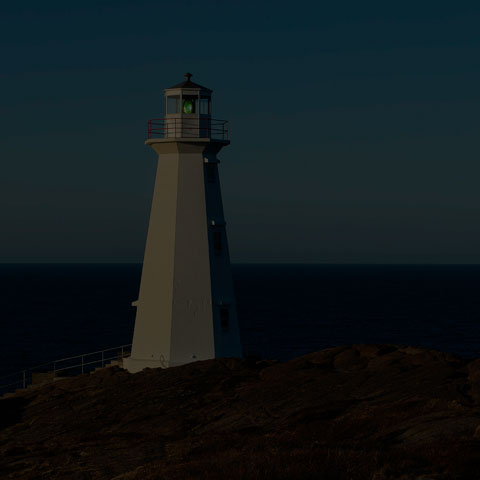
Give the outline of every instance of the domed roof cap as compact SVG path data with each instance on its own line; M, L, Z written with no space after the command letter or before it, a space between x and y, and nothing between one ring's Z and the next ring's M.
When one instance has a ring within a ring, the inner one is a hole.
M192 74L187 72L183 75L186 77L186 80L180 83L166 89L166 90L183 88L198 89L203 90L207 92L212 92L212 90L200 85L195 83L190 80L193 75Z

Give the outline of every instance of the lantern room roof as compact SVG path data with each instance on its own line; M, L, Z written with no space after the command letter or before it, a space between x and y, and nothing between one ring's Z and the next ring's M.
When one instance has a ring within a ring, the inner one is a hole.
M166 90L177 89L187 88L188 89L198 89L203 90L207 92L212 92L212 90L200 85L193 82L189 79L193 76L191 73L185 73L186 80L180 83L166 89Z

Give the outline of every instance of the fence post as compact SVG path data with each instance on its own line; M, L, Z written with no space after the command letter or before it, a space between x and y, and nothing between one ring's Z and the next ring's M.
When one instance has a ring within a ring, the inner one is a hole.
M54 360L53 365L53 377L55 378L56 367L56 363Z
M84 371L84 357L82 354L81 359L81 372L83 375Z
M102 353L102 369L104 366L104 351L100 352Z
M124 354L124 348L122 345L121 350L121 357L123 360Z
M23 387L25 390L26 386L26 372L24 369L23 374Z

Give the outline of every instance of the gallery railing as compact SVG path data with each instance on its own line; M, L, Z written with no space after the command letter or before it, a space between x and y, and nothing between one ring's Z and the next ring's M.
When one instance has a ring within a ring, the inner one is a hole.
M108 349L60 359L49 362L4 376L0 377L0 396L18 389L23 389L32 384L38 384L53 381L57 378L62 377L67 377L90 372L94 370L99 365L103 368L110 362L115 361L119 361L129 355L131 350L131 344L128 344Z
M224 140L228 140L229 134L228 125L228 121L208 118L187 118L183 117L177 118L172 118L158 118L149 120L148 124L147 135L148 139L157 138L206 138Z

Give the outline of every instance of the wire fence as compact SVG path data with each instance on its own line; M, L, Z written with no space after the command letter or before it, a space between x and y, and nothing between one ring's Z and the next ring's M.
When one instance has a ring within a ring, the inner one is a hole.
M131 353L131 344L128 344L103 350L60 359L56 360L0 377L0 396L20 389L24 389L31 385L39 384L55 380L57 378L63 378L91 372L98 367L102 368L112 361L120 361Z

